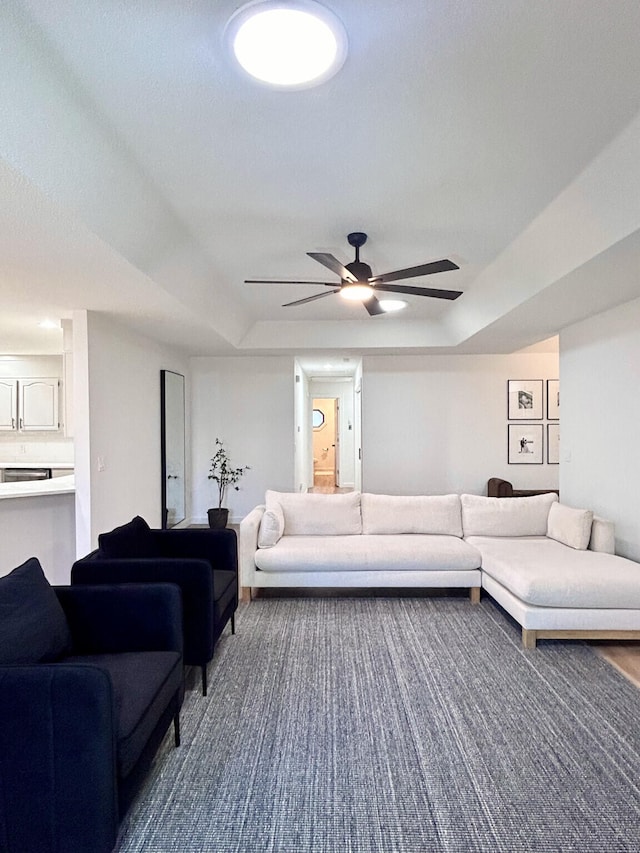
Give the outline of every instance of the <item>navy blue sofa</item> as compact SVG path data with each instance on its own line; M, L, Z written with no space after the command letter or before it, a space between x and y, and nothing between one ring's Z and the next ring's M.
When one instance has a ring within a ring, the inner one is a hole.
M214 530L206 529L151 529L145 520L137 515L132 521L98 537L98 549L74 563L71 574L71 585L136 582L170 582L179 585L182 594L184 642L184 664L201 667L203 696L207 694L207 665L213 656L215 645L227 624L231 623L231 633L235 633L235 614L238 604L238 569L236 532L231 529Z
M4 853L110 853L116 844L119 823L130 805L172 721L175 729L175 743L179 744L179 713L184 694L180 589L170 584L85 587L50 587L36 558L31 559L0 580L0 850Z

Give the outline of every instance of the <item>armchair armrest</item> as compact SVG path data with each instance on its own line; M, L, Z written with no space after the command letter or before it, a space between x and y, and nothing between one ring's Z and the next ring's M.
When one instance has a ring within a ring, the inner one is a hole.
M116 757L115 725L112 689L108 675L96 667L87 665L40 664L32 666L0 666L0 786L0 821L2 850L12 853L35 850L45 853L78 850L107 853L115 846L118 828L118 810L114 768Z
M169 650L183 652L182 621L182 607L180 591L175 585L164 583L127 584L118 585L53 587L65 612L72 636L75 651L87 654Z
M213 569L222 569L228 571L237 571L238 567L237 554L237 539L235 530L227 528L220 530L200 529L187 528L187 529L151 530L153 540L163 557L202 559L207 560Z

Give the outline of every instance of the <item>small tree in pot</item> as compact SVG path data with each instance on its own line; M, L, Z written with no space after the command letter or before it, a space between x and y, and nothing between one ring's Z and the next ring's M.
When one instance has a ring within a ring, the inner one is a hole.
M250 470L249 466L235 468L231 467L229 456L224 444L220 439L216 438L216 450L211 460L211 466L208 479L213 480L217 483L218 491L218 506L208 510L208 519L210 528L226 528L229 510L222 506L228 486L237 491L240 489L237 484L246 471Z

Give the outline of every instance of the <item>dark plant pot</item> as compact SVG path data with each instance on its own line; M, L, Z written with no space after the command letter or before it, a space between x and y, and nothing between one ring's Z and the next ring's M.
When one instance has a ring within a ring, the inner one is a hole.
M228 519L229 510L226 508L212 508L207 511L209 527L212 529L222 529L226 527Z

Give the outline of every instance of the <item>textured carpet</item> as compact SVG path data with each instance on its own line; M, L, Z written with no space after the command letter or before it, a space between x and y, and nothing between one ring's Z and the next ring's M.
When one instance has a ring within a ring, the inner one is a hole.
M183 746L175 750L167 738L143 791L123 825L120 853L246 853L252 851L303 853L416 853L426 851L476 851L609 853L640 850L640 719L638 690L582 643L542 642L536 651L522 651L516 626L489 600L474 608L466 598L326 598L258 600L239 609L236 636L224 634L210 668L210 695L204 699L195 689L188 692L183 713Z

